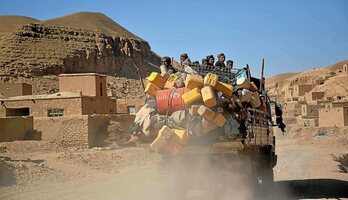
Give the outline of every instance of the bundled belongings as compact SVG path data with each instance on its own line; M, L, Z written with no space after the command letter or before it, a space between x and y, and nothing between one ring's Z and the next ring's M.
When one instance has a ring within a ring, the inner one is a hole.
M154 139L150 146L152 150L162 154L175 155L179 154L183 146L191 144L199 144L199 140L206 141L209 137L212 145L218 141L244 140L251 141L254 136L253 130L264 130L265 121L250 115L250 112L257 113L261 113L262 117L267 118L265 101L267 97L262 94L257 85L263 81L250 77L250 69L237 69L233 68L234 72L212 69L201 66L190 66L195 73L179 72L173 73L169 75L152 72L148 78L145 92L150 100L151 104L147 103L141 108L137 114L135 123L144 135L151 135L153 132Z

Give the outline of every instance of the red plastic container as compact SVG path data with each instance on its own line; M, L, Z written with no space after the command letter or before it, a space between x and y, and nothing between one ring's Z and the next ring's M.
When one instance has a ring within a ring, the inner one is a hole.
M174 112L179 110L183 110L185 109L185 105L181 95L190 90L186 88L171 88L173 89L162 90L158 91L156 95L157 107L158 113L161 115L170 115Z

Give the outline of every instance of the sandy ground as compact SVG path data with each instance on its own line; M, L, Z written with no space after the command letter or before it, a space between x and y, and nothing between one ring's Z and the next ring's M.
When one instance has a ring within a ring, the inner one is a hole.
M158 164L162 158L158 155L150 152L145 148L139 147L109 150L111 149L62 149L53 144L40 141L20 141L8 143L0 143L0 149L2 172L0 182L0 199L30 199L36 200L43 199L128 199L167 199L163 192L165 187L169 185L172 178L170 174L163 173L158 170ZM348 174L340 172L338 165L333 159L332 155L337 156L348 153L348 147L332 148L328 145L320 145L325 143L326 137L317 139L318 145L311 143L302 143L293 137L294 133L284 136L278 133L277 140L278 165L274 168L275 182L271 191L264 199L316 199L320 198L339 199L348 198ZM232 199L260 199L260 197L249 193L247 186L241 187L237 179L237 183L231 183L231 189L227 195L215 196L211 192L189 191L186 199Z

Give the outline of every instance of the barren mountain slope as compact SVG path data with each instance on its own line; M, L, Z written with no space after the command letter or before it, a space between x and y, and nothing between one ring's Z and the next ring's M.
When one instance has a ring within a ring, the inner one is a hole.
M40 21L38 20L33 18L22 16L0 16L0 34L1 34L9 32L13 32L15 31L24 25L31 23L36 23Z
M282 73L284 74L279 74L272 76L271 77L267 79L267 84L270 85L274 83L276 83L283 80L288 79L294 76L295 75L299 74L297 73Z
M92 30L100 32L107 35L111 35L115 36L135 39L141 41L142 39L130 32L126 29L112 20L108 17L101 13L85 12L81 12L73 14L57 18L51 19L41 22L41 24L46 25L55 25L59 26L76 28L88 30Z
M144 76L146 72L156 70L149 63L158 65L160 61L159 56L151 51L150 45L145 41L134 35L107 17L99 13L78 13L60 18L49 20L39 23L25 25L16 31L0 37L0 82L4 82L20 76L28 78L35 76L41 76L50 74L57 75L61 73L94 72L131 78L139 78L133 64L137 64ZM94 30L86 29L90 28Z

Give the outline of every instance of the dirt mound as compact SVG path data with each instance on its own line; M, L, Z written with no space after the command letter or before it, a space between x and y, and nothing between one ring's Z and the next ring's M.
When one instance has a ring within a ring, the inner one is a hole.
M108 17L101 13L89 12L80 12L76 13L57 18L51 19L41 22L42 24L47 25L56 25L66 27L76 28L88 30L92 30L100 32L107 35L114 35L118 37L132 38L138 40L143 40L112 20Z
M24 25L26 25L30 23L36 23L40 21L38 20L33 18L22 16L0 16L0 34L3 33L13 32L17 30Z

